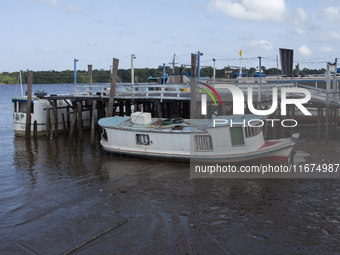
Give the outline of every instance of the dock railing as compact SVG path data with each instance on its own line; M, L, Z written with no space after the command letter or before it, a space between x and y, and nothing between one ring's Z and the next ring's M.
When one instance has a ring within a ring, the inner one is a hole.
M190 100L190 83L176 84L167 84L145 83L134 84L128 83L120 83L116 85L116 91L115 95L116 99L127 99L131 100L138 99L148 99L165 100ZM340 92L327 92L323 89L292 83L229 83L241 89L246 97L249 88L252 87L252 92L255 97L254 99L261 103L264 100L271 100L273 88L278 88L278 97L282 93L280 88L287 87L295 87L297 86L306 88L310 90L312 95L312 99L326 100L339 101L340 96ZM98 96L104 98L108 98L110 94L110 89L111 85L107 83L108 84L93 85L75 85L75 96L89 97ZM226 88L216 88L217 92L222 95L232 93ZM300 96L293 93L286 95L290 97ZM198 94L205 93L205 91L197 90Z
M297 84L298 87L301 87L309 90L311 94L311 101L315 103L323 104L326 106L330 106L339 107L340 105L340 91L336 91L332 90L333 91L328 91L325 89L320 88L316 87L312 87L307 85Z
M158 84L154 83L140 84L133 84L121 83L116 85L116 89L115 96L118 99L160 99L161 101L165 99L174 100L190 100L190 84ZM103 97L109 97L110 91L110 84L105 84L101 85L75 85L75 96L90 96L97 95Z

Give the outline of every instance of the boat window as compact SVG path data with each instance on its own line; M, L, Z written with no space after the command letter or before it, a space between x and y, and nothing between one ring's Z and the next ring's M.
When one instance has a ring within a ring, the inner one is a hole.
M194 135L195 149L197 151L211 151L213 150L212 139L210 135L196 135L195 137Z
M146 145L150 145L149 136L150 135L142 134L136 134L136 143L139 144Z
M231 127L230 130L230 134L231 138L232 146L235 146L244 145L244 140L242 128L241 126L237 127Z

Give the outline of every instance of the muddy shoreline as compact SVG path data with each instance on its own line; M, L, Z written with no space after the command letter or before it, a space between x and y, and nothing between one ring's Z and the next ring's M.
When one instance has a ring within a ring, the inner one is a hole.
M71 254L337 254L340 247L340 216L339 179L190 179L188 164L144 160L105 153L90 168L98 171L92 178L86 177L71 179L66 181L57 179L49 186L31 191L21 210L22 222L2 228L0 247L0 253L9 254L61 254L125 220L127 222L80 248ZM339 162L339 150L338 141L316 141L305 139L297 143L295 149L305 154L298 153L304 162ZM73 170L67 165L60 165L58 169L64 173Z

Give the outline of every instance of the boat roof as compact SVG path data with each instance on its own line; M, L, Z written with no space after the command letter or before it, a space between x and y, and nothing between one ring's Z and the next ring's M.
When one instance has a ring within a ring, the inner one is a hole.
M183 119L183 123L176 123L169 125L165 125L161 123L166 118L152 118L150 123L146 124L137 124L132 122L130 117L109 117L100 119L98 122L99 125L105 128L123 129L130 130L146 131L169 132L205 132L205 129L210 128L228 126L246 126L249 121L251 121L251 125L255 125L255 121L265 119L267 116L262 116L251 114L244 115L231 115L219 116L213 119ZM179 126L183 126L182 130L173 129L173 127Z

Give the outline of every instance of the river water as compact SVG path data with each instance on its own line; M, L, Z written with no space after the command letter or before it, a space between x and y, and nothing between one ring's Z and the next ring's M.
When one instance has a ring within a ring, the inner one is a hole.
M84 141L75 139L72 143L62 136L50 142L43 137L26 141L23 137L15 137L12 128L12 108L11 97L20 94L20 88L14 85L1 85L0 90L1 117L0 128L0 254L61 254L121 222L118 227L80 248L73 254L297 254L334 254L340 251L340 184L339 179L200 179L190 179L189 165L185 163L154 161L110 154L101 149L98 136L94 147L89 147L89 133L85 132ZM295 161L312 164L340 164L340 142L338 138L316 141L312 135L302 137L296 145ZM33 85L33 90L44 89L50 94L73 92L73 85L67 84Z

